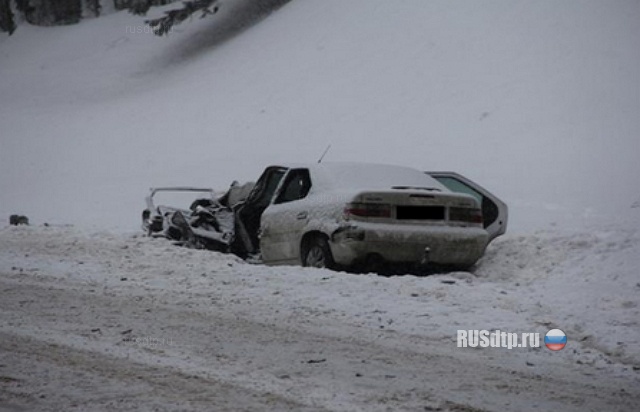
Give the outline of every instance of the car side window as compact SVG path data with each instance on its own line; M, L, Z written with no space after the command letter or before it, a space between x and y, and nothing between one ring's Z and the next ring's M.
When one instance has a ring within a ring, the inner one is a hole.
M311 182L309 172L307 169L299 169L293 170L287 176L282 189L275 202L277 204L303 199L308 194L311 187Z

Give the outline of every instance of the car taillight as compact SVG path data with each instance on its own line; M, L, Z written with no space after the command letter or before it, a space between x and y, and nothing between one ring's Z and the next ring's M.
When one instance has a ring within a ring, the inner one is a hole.
M479 209L471 208L467 208L451 207L449 211L449 221L454 221L483 224L483 220L482 211Z
M366 217L389 218L391 217L391 206L387 204L363 203L348 203L344 210L345 217L349 219L349 216Z

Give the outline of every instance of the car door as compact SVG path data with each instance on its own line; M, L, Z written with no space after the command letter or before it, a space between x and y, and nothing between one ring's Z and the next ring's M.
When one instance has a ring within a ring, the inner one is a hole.
M303 168L291 169L284 177L281 184L277 190L272 203L265 211L262 216L261 235L260 243L263 261L267 263L299 263L300 253L300 239L309 219L309 203L306 198L312 185L308 169Z
M239 206L236 211L236 234L243 244L247 253L254 253L257 251L259 244L259 236L262 214L272 201L274 194L286 172L287 168L279 166L269 166L263 173L256 183L249 195L246 201Z
M469 194L477 198L481 205L485 230L489 233L489 241L490 241L506 232L508 216L508 207L504 202L483 187L467 178L455 172L425 172L429 175L437 180L450 190L454 192Z

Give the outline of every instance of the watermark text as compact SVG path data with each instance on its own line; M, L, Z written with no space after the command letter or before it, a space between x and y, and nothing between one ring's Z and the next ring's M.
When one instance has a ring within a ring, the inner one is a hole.
M540 348L540 334L532 332L515 333L513 332L506 332L498 330L493 331L485 330L457 330L457 347L464 348L468 347L477 348L504 348L508 349L519 348Z

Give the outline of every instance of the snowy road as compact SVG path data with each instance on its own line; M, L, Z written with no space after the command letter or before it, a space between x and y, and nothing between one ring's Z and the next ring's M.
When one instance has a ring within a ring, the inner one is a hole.
M620 306L594 302L597 312L585 315L576 301L553 314L537 294L574 273L562 269L563 263L582 259L606 241L615 260L636 256L640 243L637 234L604 235L577 242L569 238L509 238L498 245L481 264L474 275L460 273L425 278L360 276L297 268L269 268L247 264L231 256L173 247L166 240L110 234L87 234L71 228L11 228L0 231L0 411L47 410L437 410L449 411L508 410L633 410L640 402L640 377L638 357L638 285L625 285L626 261L613 272L618 277ZM457 349L455 343L455 329L472 327L541 332L559 323L568 331L570 345L558 354L545 349ZM551 243L543 264L555 267L537 281L529 278L525 267L511 279L500 279L509 268L507 256L517 268L530 257L525 250L541 250L542 243ZM591 286L611 304L613 296L596 284ZM574 289L581 290L575 279L567 279ZM608 342L604 334L614 334L615 343ZM514 256L513 247L526 252ZM594 320L590 323L581 322L580 316ZM607 263L605 251L598 259Z

